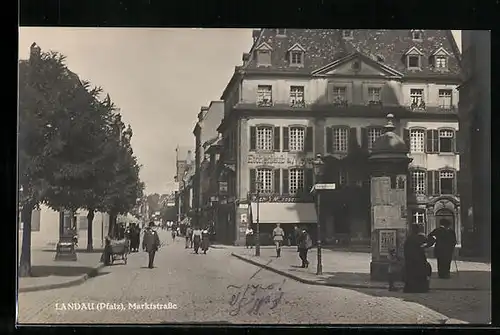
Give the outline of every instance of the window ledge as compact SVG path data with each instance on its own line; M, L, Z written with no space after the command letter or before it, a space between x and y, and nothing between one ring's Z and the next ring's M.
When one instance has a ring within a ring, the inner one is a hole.
M453 156L457 155L457 153L451 152L441 152L437 153L438 155L443 156Z
M269 154L277 152L274 150L268 150L256 149L254 150L250 150L253 152L263 154Z

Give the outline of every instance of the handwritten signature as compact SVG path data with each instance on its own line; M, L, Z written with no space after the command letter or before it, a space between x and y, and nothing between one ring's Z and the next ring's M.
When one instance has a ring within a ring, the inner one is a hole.
M280 303L284 294L282 288L286 280L285 279L280 283L274 283L267 286L248 284L238 286L236 285L230 285L226 288L231 291L232 295L229 303L231 307L229 314L232 316L238 315L242 310L248 307L247 314L257 314L264 305L268 305L271 310L275 309Z

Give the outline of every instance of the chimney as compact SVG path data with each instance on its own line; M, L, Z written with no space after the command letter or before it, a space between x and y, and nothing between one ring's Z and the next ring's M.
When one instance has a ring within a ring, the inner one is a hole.
M245 63L249 60L250 56L250 54L248 53L243 53L242 59L243 63Z
M260 31L262 30L258 29L254 29L252 33L253 41L254 44L257 40L260 34Z
M30 58L39 58L41 53L41 49L34 41L30 47Z

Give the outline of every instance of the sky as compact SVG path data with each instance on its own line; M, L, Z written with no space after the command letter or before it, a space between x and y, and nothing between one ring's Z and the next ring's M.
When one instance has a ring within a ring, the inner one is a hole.
M252 43L252 29L140 28L73 28L51 27L21 27L19 31L19 58L28 59L30 45L35 41L43 51L53 50L65 55L68 68L95 86L101 86L121 110L124 122L133 128L132 147L142 167L140 175L146 186L146 193L168 193L175 189L174 176L177 145L194 148L194 136L192 132L201 106L208 106L210 101L219 99L236 66L242 64L242 54L250 50ZM460 48L460 30L453 30L454 35Z

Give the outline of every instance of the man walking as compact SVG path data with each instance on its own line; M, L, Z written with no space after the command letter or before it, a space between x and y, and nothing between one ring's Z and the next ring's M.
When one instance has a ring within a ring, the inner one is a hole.
M156 231L151 228L155 225L153 221L151 221L146 229L144 233L143 241L143 245L142 246L144 251L148 252L149 259L148 266L150 269L154 267L154 259L156 251L158 250L160 246L160 242L159 237Z
M281 255L281 247L283 243L284 238L284 234L285 235L283 230L280 226L280 223L277 223L276 226L273 231L273 240L275 244L276 250L276 256L278 259Z
M435 243L434 254L437 260L438 274L439 278L444 279L450 279L450 268L456 243L456 236L454 232L451 228L451 222L447 219L440 219L440 226L434 230L429 234L429 240L432 242L428 245L431 246Z
M193 247L192 246L192 237L193 231L191 227L189 225L186 230L186 234L185 238L186 240L185 249Z

